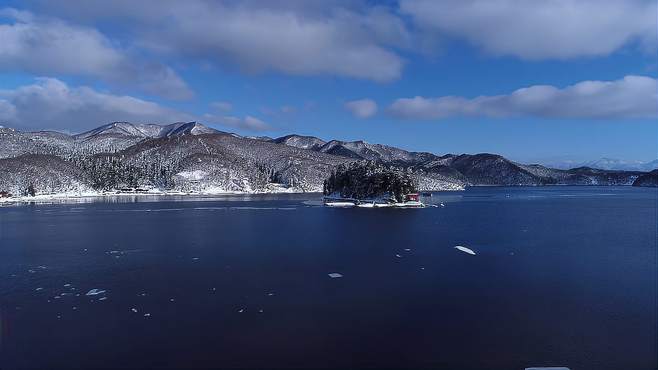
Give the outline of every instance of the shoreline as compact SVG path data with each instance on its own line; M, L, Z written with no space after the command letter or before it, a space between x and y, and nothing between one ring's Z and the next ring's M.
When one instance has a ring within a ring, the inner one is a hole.
M89 191L71 192L47 194L38 194L34 196L30 196L10 197L0 198L0 206L12 204L31 203L46 203L56 201L79 200L91 198L132 197L151 197L155 198L174 197L195 197L234 196L269 195L292 194L313 194L322 195L322 191L303 191L295 189L291 189L279 188L260 191L203 191L199 192L165 191L127 192L103 192ZM487 185L469 186L462 188L454 188L435 190L426 190L429 192L458 192L465 191L469 188L486 187L508 187L513 188L528 187L532 188L553 187L576 187L580 188L593 187L616 187L633 188L629 185L582 185L555 184L551 185Z
M201 197L212 196L221 196L240 195L244 196L253 195L280 194L321 194L321 192L303 191L287 191L267 190L265 191L227 191L193 192L171 191L126 192L94 192L96 191L80 192L57 193L49 194L38 194L34 196L25 196L0 198L0 204L23 203L39 203L53 201L76 200L92 198L129 197L182 197L190 197L197 196Z
M106 192L86 191L45 194L38 194L34 196L25 196L0 198L0 205L6 204L25 203L44 203L54 201L79 200L89 198L132 197L188 197L235 196L266 195L271 194L313 194L322 195L322 191L304 191L297 189L278 187L259 191L199 191L192 192L176 191L165 191L155 190L140 192L130 192L110 191ZM466 188L448 188L450 189L432 190L433 191L464 191Z

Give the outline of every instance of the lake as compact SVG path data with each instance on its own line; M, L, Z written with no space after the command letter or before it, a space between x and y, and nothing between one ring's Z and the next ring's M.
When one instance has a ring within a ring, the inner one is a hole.
M24 368L161 367L180 368L203 367L351 368L364 367L459 369L522 369L533 366L564 366L572 369L656 369L658 341L657 190L625 187L480 187L461 192L439 192L424 200L438 206L424 209L332 209L319 206L319 194L204 197L138 197L92 198L63 203L0 206L0 369ZM458 244L474 250L474 256L455 249Z

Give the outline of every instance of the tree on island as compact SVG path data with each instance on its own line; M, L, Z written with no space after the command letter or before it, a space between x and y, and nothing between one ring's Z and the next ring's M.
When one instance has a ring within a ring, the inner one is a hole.
M329 178L324 181L323 188L324 195L338 195L345 198L366 199L371 199L387 195L393 196L397 202L402 202L406 194L414 193L417 191L415 182L411 176L411 172L374 162L369 161L367 162L352 162L339 165L332 173Z

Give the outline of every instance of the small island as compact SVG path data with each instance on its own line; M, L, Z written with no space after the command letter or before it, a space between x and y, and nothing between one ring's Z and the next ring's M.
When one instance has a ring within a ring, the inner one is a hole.
M420 208L425 206L419 199L416 183L408 170L404 170L370 161L363 162L353 162L340 165L331 174L329 178L325 180L323 185L324 205L334 207L350 207L373 208L387 207Z

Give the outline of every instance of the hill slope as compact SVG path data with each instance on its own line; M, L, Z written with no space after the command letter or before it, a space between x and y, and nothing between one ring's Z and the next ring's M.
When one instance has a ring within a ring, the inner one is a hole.
M77 135L49 132L24 132L0 128L0 181L0 191L23 192L26 184L38 178L27 174L47 173L43 185L38 187L44 192L67 191L74 188L85 189L110 190L128 187L152 187L167 190L210 192L241 191L321 191L323 182L340 164L366 160L406 170L422 190L460 189L470 185L540 185L559 184L582 185L630 185L645 173L634 171L608 171L584 167L570 170L559 170L537 165L520 164L495 154L449 154L441 156L422 152L412 152L389 146L358 141L326 141L310 136L290 135L274 139L245 137L215 130L194 122L161 125L114 122Z

